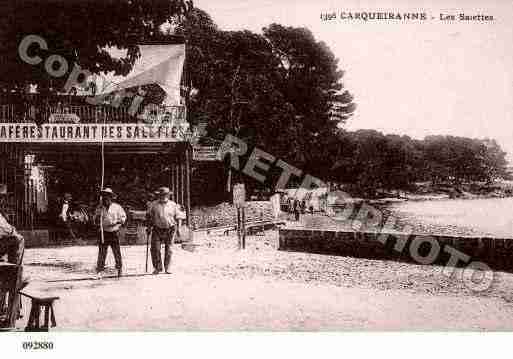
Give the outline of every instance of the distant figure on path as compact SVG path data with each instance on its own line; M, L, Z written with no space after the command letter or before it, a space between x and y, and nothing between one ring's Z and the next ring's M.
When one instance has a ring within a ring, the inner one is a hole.
M295 198L293 202L293 209L295 217L295 220L298 221L300 220L301 207L301 203L299 199L297 198Z
M172 251L171 247L174 243L176 232L176 226L180 215L178 207L176 203L170 200L171 192L168 187L160 187L157 192L158 199L153 202L147 213L148 232L152 232L151 239L151 252L152 262L154 269L153 274L159 274L162 270L161 244L163 242L165 246L164 263L164 267L165 273L171 273L169 268L171 263Z
M111 247L115 259L116 267L118 271L118 277L122 276L122 259L120 247L119 229L126 221L127 217L123 208L118 204L113 202L115 195L113 191L109 188L106 188L101 191L102 199L102 204L97 208L95 216L95 222L103 232L103 241L100 233L98 258L97 265L97 272L100 273L104 271L108 247Z
M178 204L177 205L177 212L176 216L177 222L177 232L179 235L181 229L184 224L185 226L185 220L186 222L187 216L186 211L182 205Z

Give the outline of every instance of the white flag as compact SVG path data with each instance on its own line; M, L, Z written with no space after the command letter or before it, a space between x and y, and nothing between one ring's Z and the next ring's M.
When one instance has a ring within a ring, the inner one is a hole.
M135 63L130 73L125 76L116 76L112 73L96 77L98 91L98 95L119 91L128 88L151 84L157 84L164 90L167 96L165 101L167 105L180 105L180 88L184 62L185 58L185 44L177 45L139 45L141 56Z

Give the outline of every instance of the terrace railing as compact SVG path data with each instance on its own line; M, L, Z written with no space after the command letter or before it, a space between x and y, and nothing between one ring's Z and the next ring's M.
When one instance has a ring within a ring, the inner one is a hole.
M138 123L143 121L150 116L158 116L168 120L185 118L185 106L162 106L148 111L142 103L136 114L132 114L129 105L124 105L117 107L109 105L95 105L87 104L83 97L74 98L73 96L54 96L43 99L39 97L25 95L19 98L0 96L0 122L9 123L48 122L51 114L75 114L79 118L81 123Z

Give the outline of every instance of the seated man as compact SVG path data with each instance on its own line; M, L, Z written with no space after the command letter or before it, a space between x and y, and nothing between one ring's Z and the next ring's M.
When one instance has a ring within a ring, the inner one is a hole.
M10 225L0 210L0 259L6 256L9 263L20 265L22 264L24 249L24 239L16 230L14 226ZM7 188L5 184L0 184L0 208L4 207L7 194ZM6 311L6 293L2 290L0 293L0 313ZM28 278L24 277L22 280L21 286L18 290L23 289L28 283ZM21 307L21 298L20 300L20 309ZM21 317L21 313L17 314Z
M15 227L9 224L6 218L5 218L0 209L0 258L7 255L7 262L15 264L21 264L24 250L24 238L17 232ZM7 192L7 186L0 183L0 204L5 203Z

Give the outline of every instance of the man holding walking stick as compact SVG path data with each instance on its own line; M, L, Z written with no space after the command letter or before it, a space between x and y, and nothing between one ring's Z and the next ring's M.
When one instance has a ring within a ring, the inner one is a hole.
M149 223L150 222L146 221L147 228L146 229L146 248L145 267L145 271L147 274L148 270L148 266L149 248L149 243L152 236L152 228ZM149 211L153 205L156 200L157 191L156 191L152 193L151 193L147 202L146 215Z
M118 204L113 201L115 194L110 188L106 188L101 191L102 204L96 209L95 222L99 224L100 236L98 256L97 267L97 271L100 275L104 270L108 247L111 246L115 260L116 268L118 271L118 277L122 276L122 259L120 246L119 229L126 221L127 217L123 208Z
M146 254L145 271L147 274L148 270L148 265L149 247L149 242L152 235L152 231L151 227L148 227L146 231Z
M160 187L157 192L158 199L152 203L147 213L148 235L151 233L151 252L152 262L154 269L153 274L159 274L164 267L165 273L170 274L170 268L172 252L171 248L175 239L177 228L176 226L178 213L177 204L170 199L171 193L169 187ZM161 246L162 241L165 246L164 263L162 267Z

